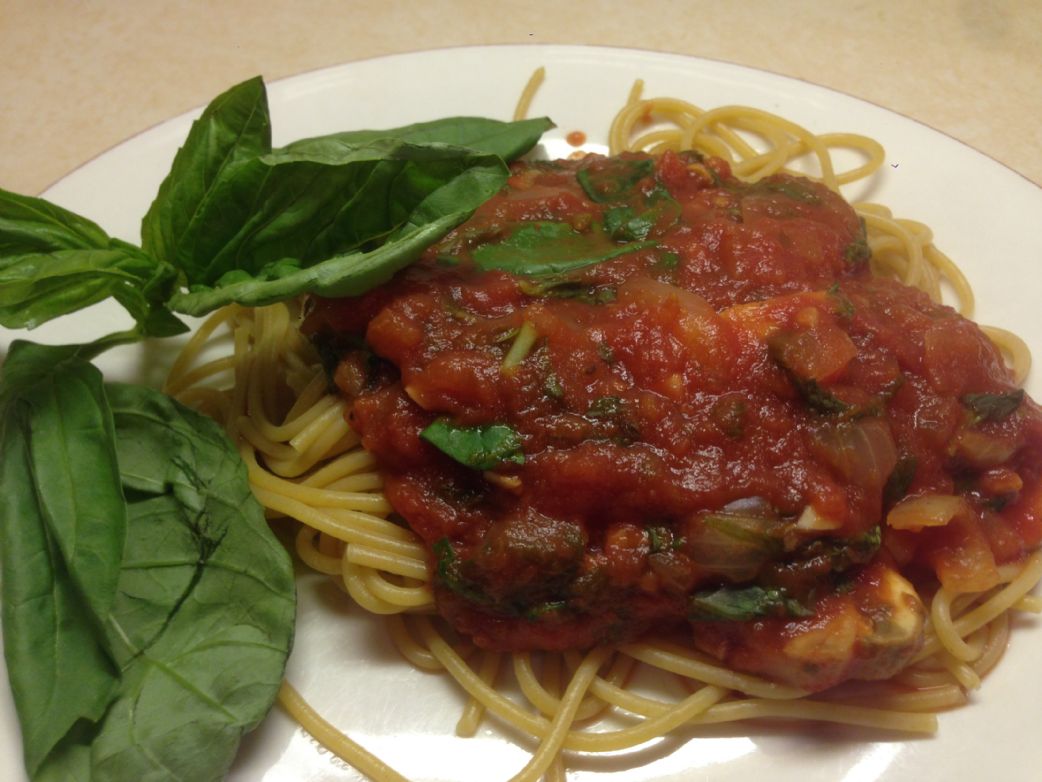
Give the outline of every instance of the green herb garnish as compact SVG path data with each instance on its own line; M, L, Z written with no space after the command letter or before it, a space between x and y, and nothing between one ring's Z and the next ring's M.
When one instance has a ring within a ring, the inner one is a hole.
M524 461L521 439L515 430L504 424L494 424L482 426L458 426L441 417L421 431L420 436L441 451L463 465L480 470L492 470L506 463L522 465Z

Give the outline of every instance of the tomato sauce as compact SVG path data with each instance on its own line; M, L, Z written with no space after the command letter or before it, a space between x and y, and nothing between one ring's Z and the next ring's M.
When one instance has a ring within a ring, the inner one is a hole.
M833 635L877 632L866 597L886 576L866 576L868 564L959 589L991 587L999 564L1015 560L1040 543L1042 423L1037 407L1013 386L1000 354L976 326L922 293L871 275L863 225L843 199L815 182L783 175L743 184L719 160L671 153L515 164L506 188L389 284L356 300L315 300L304 328L337 363L335 382L351 403L349 419L384 470L386 492L398 515L428 544L438 610L481 646L498 649L569 649L635 638L652 629L690 628L696 646L748 670L816 689L847 677L879 678L907 662L919 638L862 665L776 660L795 629L850 614L828 626ZM951 516L892 527L886 518L901 503L937 495ZM867 636L844 647L849 657L866 657ZM901 594L920 624L922 606Z

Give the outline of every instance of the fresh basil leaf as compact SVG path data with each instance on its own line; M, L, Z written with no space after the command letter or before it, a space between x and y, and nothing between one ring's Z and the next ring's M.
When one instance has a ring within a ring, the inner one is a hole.
M302 267L350 252L371 249L368 243L380 243L446 213L425 204L436 192L477 167L494 181L496 190L505 180L506 170L499 158L458 148L410 145L396 140L378 140L364 147L302 155L276 151L241 166L216 186L213 200L202 207L177 261L190 283L212 284L229 272L243 271L257 276L267 266L292 258ZM463 212L458 204L449 205L453 213Z
M316 150L336 146L349 148L367 144L374 141L391 138L414 144L445 144L497 155L505 161L510 162L531 150L546 131L554 127L553 122L546 117L507 122L479 117L450 117L386 130L361 130L336 133L325 136L300 140L287 145L283 150L290 153L311 154Z
M987 421L1000 421L1006 419L1015 412L1022 402L1025 394L1023 389L1016 389L1008 392L992 393L972 393L963 395L960 400L973 414L973 424Z
M504 463L524 464L524 456L521 450L522 445L520 437L515 430L504 424L495 424L480 426L458 426L441 417L429 425L420 433L421 437L455 460L466 466L480 470L492 470Z
M74 312L111 297L125 307L148 336L165 336L183 332L187 329L166 310L164 304L175 284L176 272L169 265L157 262L130 245L114 242L110 248L58 250L52 252L17 255L0 258L0 324L8 328L34 328L51 319Z
M0 325L10 328L33 328L49 320L84 308L113 296L135 319L141 336L167 336L187 330L164 306L177 281L176 271L168 265L157 261L130 244L111 238L93 222L41 199L26 197L0 190Z
M16 194L0 188L0 258L77 249L103 249L109 246L109 236L93 222L40 198Z
M114 447L113 422L98 370L77 357L75 348L54 348L15 342L4 365L0 483L0 541L2 545L4 646L15 704L22 726L25 761L30 775L35 776L64 737L82 721L93 723L103 716L119 680L101 629L115 603L127 521Z
M499 190L508 174L500 157L447 146L420 146L385 140L341 155L307 157L276 152L241 167L215 190L222 193L209 214L200 216L193 226L197 233L182 243L183 256L177 260L192 286L188 294L174 297L171 303L174 309L196 315L232 300L255 306L308 291L333 297L359 293L387 280Z
M48 347L16 342L5 365L0 406L0 536L3 576L5 654L23 734L27 769L35 780L82 779L218 780L227 772L241 737L268 712L279 686L293 633L294 589L289 557L271 533L251 491L238 452L215 423L146 388L102 385L98 371L82 360L83 346Z
M128 532L118 593L107 626L122 674L121 687L91 744L92 779L222 780L235 755L241 737L266 715L280 686L293 632L295 603L292 567L288 554L272 534L250 489L244 466L233 444L214 422L147 388L114 384L108 388L117 434L117 451L128 510Z
M249 306L262 306L307 292L330 297L356 296L386 282L397 272L417 259L425 249L466 218L450 214L369 252L356 252L334 257L304 269L291 259L269 265L255 276L243 271L228 272L214 286L195 285L188 292L175 294L170 301L171 309L190 315L201 315L233 302Z
M758 586L738 587L722 587L717 589L698 592L691 596L689 604L689 618L696 621L748 621L763 617L794 618L812 616L813 612L794 599L788 597L783 589L777 588L765 588Z
M21 398L28 401L32 410L30 452L33 462L34 482L40 491L39 501L51 538L61 551L69 574L97 620L102 620L111 606L115 594L126 524L114 447L114 427L102 383L101 372L65 347L49 347L21 341L14 343L4 365L3 398ZM11 388L12 381L25 383L21 387ZM91 465L87 476L82 465ZM45 365L50 371L39 371Z
M169 262L180 256L180 244L216 185L227 172L271 150L271 130L265 85L260 77L255 77L230 88L212 101L193 124L185 141L175 157L170 171L160 186L156 197L142 221L142 246L145 251Z
M538 221L523 224L501 242L482 245L474 250L473 259L481 270L501 270L521 275L535 276L565 273L654 246L654 242L636 242L620 245L613 243L607 235L599 231L579 232L566 223Z
M0 409L10 400L22 397L31 397L33 387L52 381L50 376L62 370L63 366L68 363L74 363L79 360L88 361L92 358L84 345L46 346L22 340L15 340L10 347L5 361L0 369Z

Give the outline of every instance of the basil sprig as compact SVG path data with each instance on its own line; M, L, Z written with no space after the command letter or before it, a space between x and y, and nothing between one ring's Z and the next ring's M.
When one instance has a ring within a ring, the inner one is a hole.
M356 295L384 282L467 217L506 183L508 162L528 151L552 124L545 117L509 123L485 118L455 117L384 130L355 131L302 140L273 149L266 91L260 77L238 84L212 101L194 123L143 221L140 248L112 238L91 221L45 201L0 190L0 325L26 329L113 296L134 316L138 336L166 336L186 330L170 311L198 316L231 302L259 306L307 293L335 296Z
M258 305L309 293L355 295L387 280L504 186L509 161L529 150L551 124L544 118L511 123L481 118L450 118L388 130L356 131L303 140L274 150L265 87L258 77L232 88L213 101L196 121L143 221L140 247L109 236L96 223L46 201L0 190L0 326L28 329L112 297L133 317L134 326L87 344L51 347L15 342L0 372L0 532L5 656L22 730L26 767L33 780L86 779L218 780L226 774L242 735L264 717L275 698L291 643L295 608L291 563L253 500L239 453L215 424L150 389L106 384L89 361L110 347L187 330L175 313L199 315L230 302Z

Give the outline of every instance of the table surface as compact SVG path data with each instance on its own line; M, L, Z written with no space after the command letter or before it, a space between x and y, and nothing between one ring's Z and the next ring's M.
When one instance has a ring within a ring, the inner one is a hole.
M831 87L912 117L969 144L1042 186L1042 3L1037 0L920 0L916 3L851 0L748 0L736 11L736 4L701 0L659 0L639 6L615 2L529 0L513 4L456 0L356 2L349 0L303 0L266 7L253 1L99 0L0 0L0 187L34 195L83 162L155 123L203 104L231 84L258 73L272 80L330 65L397 52L475 44L526 43L602 44L688 54L751 66Z

